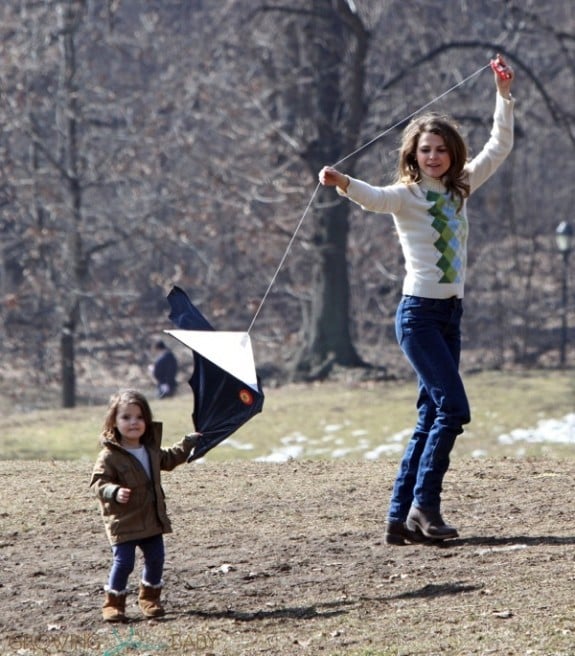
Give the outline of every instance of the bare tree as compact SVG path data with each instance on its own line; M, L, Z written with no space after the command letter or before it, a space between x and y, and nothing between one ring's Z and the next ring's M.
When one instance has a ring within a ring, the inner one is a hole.
M61 52L60 89L61 103L59 107L58 123L60 127L61 143L61 152L58 163L67 191L70 218L68 225L66 249L70 266L70 288L67 295L63 300L63 323L61 333L62 390L62 402L64 407L74 407L76 403L75 350L75 337L79 318L80 306L86 287L89 270L89 261L83 241L83 193L79 163L78 125L80 113L77 85L75 81L77 66L75 40L85 3L75 0L68 0L59 6L60 22L58 36Z
M352 5L344 2L285 5L280 2L262 5L261 12L274 15L274 24L264 24L273 35L266 63L275 94L270 94L268 116L281 122L281 132L304 160L313 180L323 164L332 163L355 149L362 134L371 135L378 129L373 118L390 115L389 124L393 124L467 73L459 66L469 55L480 54L485 64L499 50L513 62L524 85L520 90L535 99L532 105L552 119L553 129L563 130L567 139L572 141L573 120L569 108L550 93L560 69L556 62L542 77L521 42L523 34L537 26L540 34L553 36L562 59L571 65L570 36L565 30L552 31L531 8L510 3L499 14L476 24L477 9L469 2L461 2L461 32L435 31L431 40L428 26L434 24L449 25L451 8L425 3L390 7L360 18ZM296 376L313 377L324 376L334 362L353 366L361 363L349 338L355 320L351 317L347 269L358 257L348 250L348 217L358 213L319 190L311 235L306 235L313 260L309 299L301 301L310 308L302 313L305 324L295 362ZM529 212L507 189L519 182L513 171L515 158L511 158L497 180L491 182L474 200L472 211L484 217L492 204L505 223L493 223L498 229L485 228L499 241L503 226L515 248L508 252L524 275L517 277L527 285L519 296L513 296L513 305L531 297L527 312L521 311L523 330L513 330L514 338L525 345L532 336L533 315L539 316L530 282L536 270L528 254L533 240L526 222L513 218ZM470 134L472 146L480 145L487 137L494 85L471 83L459 93L456 111L451 105L452 97L433 108L454 114ZM379 270L394 269L386 282L372 287L386 289L391 296L399 294L401 271L390 261ZM344 165L350 174L358 164L367 172L379 168L373 153L362 154L359 163L353 158ZM377 239L366 238L369 249L375 244L389 245L390 230L377 229ZM380 38L370 40L364 18L369 17ZM518 142L523 132L524 111L518 110ZM514 349L513 359L528 359L524 347ZM380 68L366 69L366 62L374 56ZM387 306L387 322L394 303L376 301ZM473 277L474 247L471 243L471 281ZM545 51L551 58L552 43L545 43ZM362 251L360 267L369 260ZM398 48L398 33L403 36L402 48ZM415 11L422 21L413 20ZM375 180L371 171L366 177Z
M267 109L269 115L280 122L283 135L299 131L298 152L313 181L322 165L336 161L355 147L366 109L363 95L369 34L353 3L343 0L322 0L314 3L313 8L274 6L260 9L282 17L286 46L278 50L271 74L279 78L282 70L293 82L278 84ZM333 365L359 366L364 364L354 348L350 330L349 283L347 264L348 204L331 202L330 194L320 188L316 199L322 210L314 213L311 240L313 246L312 293L309 310L304 313L303 344L292 365L294 377L311 379L325 377Z
M559 281L552 236L557 221L571 216L571 188L556 181L573 177L575 15L569 3L544 5L533 0L507 2L487 13L481 0L392 2L331 0L187 2L160 0L97 3L66 0L24 1L0 6L0 30L3 49L0 226L3 244L0 265L2 359L30 370L34 384L56 385L67 379L66 405L91 378L139 381L150 335L166 326L165 294L173 282L185 287L218 329L246 329L277 267L317 181L318 169L346 157L340 168L377 184L391 181L402 119L485 64L497 49L507 55L517 69L516 148L500 174L481 189L470 204L471 229L466 339L478 348L477 367L548 364L556 357ZM367 214L331 192L320 189L253 330L257 360L303 379L326 376L334 364L394 363L393 317L404 267L389 218ZM493 90L488 70L433 104L433 109L456 116L474 153L489 133ZM355 156L346 156L392 125L384 138Z

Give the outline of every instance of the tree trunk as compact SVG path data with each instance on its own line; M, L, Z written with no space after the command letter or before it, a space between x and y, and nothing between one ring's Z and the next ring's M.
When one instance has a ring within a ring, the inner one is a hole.
M62 398L62 406L66 408L76 407L76 387L75 364L75 350L74 327L65 323L62 328L60 345L61 353Z
M78 127L78 115L79 111L78 92L75 82L77 64L76 59L75 36L81 16L82 6L73 0L67 0L61 4L61 25L60 40L62 59L61 78L60 82L62 97L61 109L62 155L62 172L68 187L70 214L67 249L67 259L70 264L70 292L64 304L64 315L61 335L62 395L64 407L74 407L76 403L75 346L77 320L83 291L88 275L88 259L83 246L82 233L82 189L79 178Z
M340 0L334 4L329 0L324 0L324 20L313 19L308 25L309 58L317 74L314 85L317 94L315 116L318 140L309 144L303 156L314 178L323 165L335 162L350 152L355 147L365 113L363 91L369 35L359 17L345 0ZM324 209L314 217L314 239L315 253L311 307L305 332L305 342L296 359L293 371L293 378L315 379L327 376L333 364L352 367L365 365L357 353L351 338L350 325L349 281L347 263L348 216L350 207L347 201L334 203L334 189L322 190L318 194L319 203ZM348 172L354 168L351 161L347 166Z
M308 341L312 368L316 369L324 363L332 362L345 366L358 366L362 363L353 345L349 328L350 324L349 281L346 255L348 231L348 208L341 202L338 206L328 212L324 218L317 221L316 241L318 245L314 271L313 288L314 292L312 301Z

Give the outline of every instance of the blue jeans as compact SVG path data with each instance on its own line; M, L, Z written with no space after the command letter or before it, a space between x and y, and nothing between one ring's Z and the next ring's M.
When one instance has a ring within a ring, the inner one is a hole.
M459 372L461 341L460 323L463 311L461 299L454 298L438 300L404 295L396 311L396 335L400 346L418 376L418 420L413 434L404 453L393 489L388 516L389 521L404 522L412 504L425 511L439 511L443 479L450 463L449 456L457 436L463 432L463 425L470 421L469 404Z
M129 576L133 571L135 564L136 547L140 548L144 557L144 567L141 579L152 586L161 585L165 555L163 535L161 534L149 538L124 542L113 546L113 564L109 575L108 588L120 592L126 590Z

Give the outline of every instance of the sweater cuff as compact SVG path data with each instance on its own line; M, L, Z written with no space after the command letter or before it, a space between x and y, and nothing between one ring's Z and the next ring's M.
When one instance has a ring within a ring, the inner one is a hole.
M348 186L346 191L342 188L338 186L336 186L336 192L341 196L345 197L349 197L349 193L352 183L353 179L349 176L347 176L348 180Z
M104 489L102 497L106 501L117 501L117 495L120 489L121 485L107 485Z
M509 97L507 98L503 96L498 92L497 91L497 95L503 103L508 104L513 104L515 103L515 99L513 95L509 93Z

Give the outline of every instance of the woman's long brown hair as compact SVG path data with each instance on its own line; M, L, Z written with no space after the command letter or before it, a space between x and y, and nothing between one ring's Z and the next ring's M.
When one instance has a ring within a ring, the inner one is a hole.
M417 163L416 153L420 136L424 133L432 133L442 137L450 155L451 163L450 167L441 180L447 189L458 202L458 211L462 206L464 201L469 195L470 188L465 175L464 168L467 158L467 149L465 143L453 121L447 117L434 113L429 113L413 120L404 130L400 149L396 182L411 183L418 183L421 179L421 172Z

